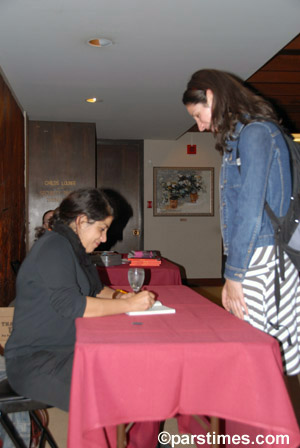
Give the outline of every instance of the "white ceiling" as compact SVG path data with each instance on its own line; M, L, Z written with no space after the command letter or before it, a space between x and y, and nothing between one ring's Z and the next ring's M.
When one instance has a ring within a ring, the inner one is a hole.
M181 102L182 93L192 73L201 68L214 68L231 71L245 80L299 33L300 0L71 0L0 0L0 66L11 87L30 120L85 122L97 123L97 138L124 139L175 139L187 130L193 123ZM90 38L99 36L111 39L114 45L96 50L85 43ZM104 102L86 104L85 98L100 97Z

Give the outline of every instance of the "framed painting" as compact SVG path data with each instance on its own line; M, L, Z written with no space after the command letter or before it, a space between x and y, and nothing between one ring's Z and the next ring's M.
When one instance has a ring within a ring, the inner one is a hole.
M214 168L202 167L153 167L154 205L153 212L154 216L214 216Z

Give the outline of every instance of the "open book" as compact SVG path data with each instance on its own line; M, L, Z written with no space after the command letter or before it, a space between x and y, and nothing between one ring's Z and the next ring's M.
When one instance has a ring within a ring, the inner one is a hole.
M171 308L163 305L159 300L156 300L153 306L147 310L143 311L134 311L126 313L127 315L134 316L146 315L163 314L172 314L176 313L176 312L175 308Z

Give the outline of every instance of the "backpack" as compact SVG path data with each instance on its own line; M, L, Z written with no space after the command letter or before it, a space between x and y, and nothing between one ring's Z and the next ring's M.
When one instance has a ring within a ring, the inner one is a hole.
M281 278L284 280L283 258L283 252L286 252L293 263L300 272L300 199L300 144L294 141L292 137L286 134L281 130L283 136L289 151L290 156L292 183L292 194L288 210L285 216L281 217L277 217L272 210L267 202L265 204L265 209L271 221L274 230L275 246L276 251L274 251L281 262L280 267Z
M300 186L300 144L295 142L291 136L286 134L282 128L276 123L277 126L280 130L289 151L291 168L292 184L292 194L289 207L285 216L277 217L266 201L264 207L270 219L274 230L275 250L275 256L276 260L275 269L275 297L277 312L278 314L280 298L280 287L278 267L279 266L281 279L285 280L284 263L283 253L286 252L298 271L300 271ZM237 160L239 157L239 152L237 147Z

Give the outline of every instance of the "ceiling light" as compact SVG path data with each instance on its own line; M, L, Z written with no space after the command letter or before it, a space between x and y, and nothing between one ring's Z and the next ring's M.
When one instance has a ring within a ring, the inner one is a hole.
M103 100L95 98L87 98L85 101L89 103L91 103L102 102Z
M300 142L300 134L292 134L293 137L296 142Z
M99 48L108 46L112 45L113 42L110 40L106 38L93 38L88 40L88 44L94 47L95 47Z

